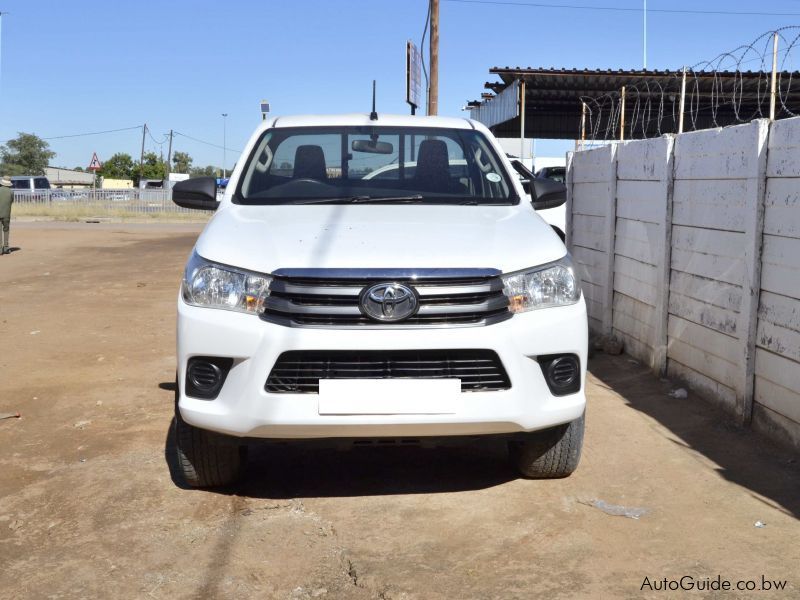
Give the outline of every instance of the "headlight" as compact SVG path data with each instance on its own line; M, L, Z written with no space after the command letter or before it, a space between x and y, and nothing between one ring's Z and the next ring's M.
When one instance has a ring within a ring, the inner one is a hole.
M185 302L190 305L257 314L261 312L265 301L269 294L269 286L272 278L266 275L241 270L207 261L194 251L185 269L182 285L182 295Z
M569 257L565 257L558 261L523 271L503 276L504 292L509 299L509 310L515 313L544 308L569 305L577 303L580 298L580 285Z

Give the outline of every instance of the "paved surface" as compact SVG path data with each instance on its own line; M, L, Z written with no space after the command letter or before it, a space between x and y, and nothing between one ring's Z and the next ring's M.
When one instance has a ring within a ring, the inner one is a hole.
M173 474L170 430L174 369L174 305L181 269L196 236L196 227L32 223L15 226L11 240L22 249L0 260L0 412L20 411L23 418L0 420L0 595L4 598L528 598L679 598L654 589L665 578L748 580L789 580L782 592L684 592L681 596L704 598L800 598L800 467L796 457L732 426L696 396L677 401L666 396L673 384L655 379L627 358L600 356L592 361L584 458L578 471L565 481L519 480L506 465L503 448L490 444L443 449L402 448L343 452L322 448L261 448L252 456L248 483L224 493L183 489ZM639 520L609 515L590 504L595 500L648 510Z

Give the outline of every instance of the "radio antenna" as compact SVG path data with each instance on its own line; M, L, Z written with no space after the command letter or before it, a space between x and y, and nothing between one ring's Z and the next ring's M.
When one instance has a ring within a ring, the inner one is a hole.
M373 80L372 101L372 111L370 114L370 120L378 120L378 115L376 111L376 82L377 81Z

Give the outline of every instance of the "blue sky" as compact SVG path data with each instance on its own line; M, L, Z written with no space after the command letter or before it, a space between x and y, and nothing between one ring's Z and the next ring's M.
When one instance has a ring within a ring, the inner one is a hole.
M103 2L63 0L0 0L3 21L0 78L0 141L24 131L48 137L137 126L146 122L153 134L146 141L146 149L158 152L169 129L221 146L223 135L223 113L227 113L227 147L240 150L260 118L258 100L269 99L274 114L360 112L370 110L371 79L378 79L378 112L405 112L405 40L420 41L428 0L228 0L150 0ZM479 97L491 66L638 68L642 65L642 13L587 11L441 1L440 114L459 116L465 101ZM800 25L800 17L649 14L648 67L677 69L751 41L762 32L787 25ZM131 131L50 141L57 166L87 166L94 150L104 160L118 150L138 157L141 131ZM737 0L649 0L649 8L787 12L800 13L800 0L778 0L756 3ZM197 165L222 164L222 149L177 136L173 149L190 152ZM642 0L549 0L553 3L640 7ZM561 154L568 145L547 140L536 144L538 154ZM234 152L227 152L227 167L235 161Z

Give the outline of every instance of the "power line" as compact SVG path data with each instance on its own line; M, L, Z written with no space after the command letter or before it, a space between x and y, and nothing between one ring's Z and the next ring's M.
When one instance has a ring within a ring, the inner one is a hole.
M54 140L75 138L80 137L100 135L113 133L143 129L143 125L137 125L137 126L107 130L80 133L55 136L41 137L42 140ZM196 138L175 130L174 135L181 136L196 142L222 149L224 146ZM169 135L165 134L164 141L159 141L154 138L148 127L144 132L151 139L154 144L161 146L166 142ZM0 144L4 144L11 140L0 140ZM239 152L239 150L228 148L225 149L235 152Z
M128 131L142 128L141 124L137 126L103 131L81 133L41 138L41 139L46 140L51 140L71 138L89 136Z
M199 139L177 131L174 131L174 135L184 137L193 141L204 144L214 147L222 149L229 150L235 152L239 152L239 150L228 148L222 145L219 145L214 143Z
M168 135L166 133L164 139L164 140L160 142L155 139L152 134L149 128L147 128L147 133L150 138L153 142L153 143L162 147L164 143L166 143Z
M600 6L522 2L513 2L501 0L444 0L445 2L471 4L499 5L525 7L540 8L623 12L630 12L641 13L645 9L636 7ZM683 9L664 9L648 8L647 12L653 13L708 15L745 16L800 16L800 13L787 13L752 11L699 10Z
M73 134L39 138L43 140L54 140L71 138L89 136L105 134L140 129L143 127L139 124L138 126L102 131ZM4 144L11 140L1 140L0 144Z

